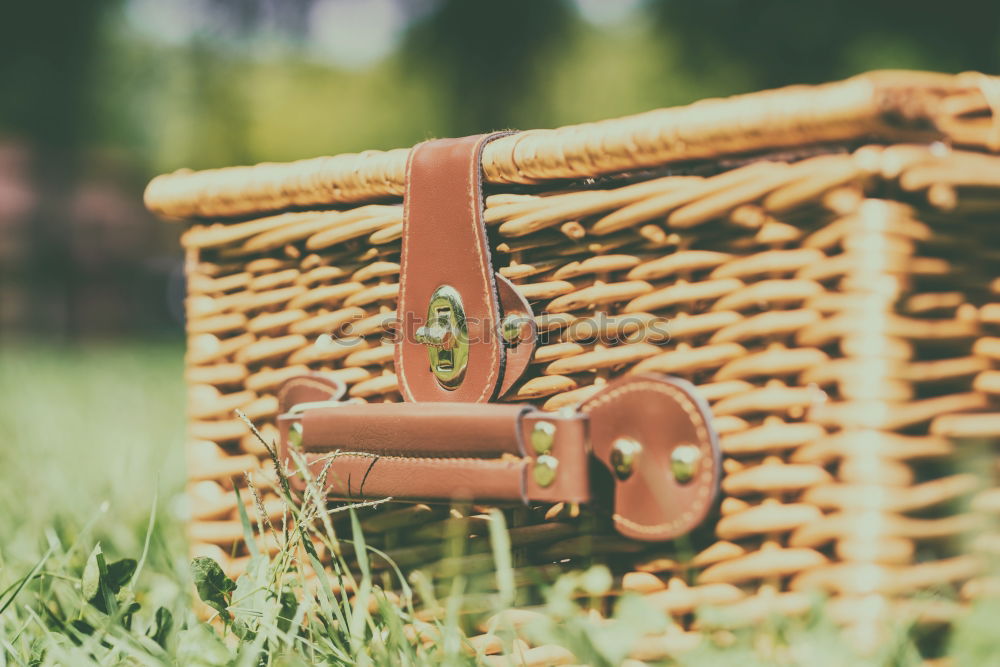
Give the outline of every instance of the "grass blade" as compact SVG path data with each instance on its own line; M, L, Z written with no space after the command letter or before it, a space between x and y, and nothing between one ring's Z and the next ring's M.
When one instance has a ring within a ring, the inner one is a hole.
M368 558L367 547L356 511L351 508L350 515L353 539L355 550L355 554L362 577L366 579L370 577L370 564Z
M44 555L28 573L20 579L15 588L6 601L0 604L0 615L3 614L27 583L39 572L53 552L54 547L51 545Z
M139 575L143 568L148 555L152 537L156 521L156 514L158 503L159 485L157 482L153 495L149 518L147 525L142 552L135 570L128 585L133 586L137 580Z
M502 606L509 607L514 603L516 591L515 580L512 561L511 546L509 535L503 513L498 508L492 508L490 512L489 532L492 551L496 569L496 580Z
M239 487L234 480L233 487L237 501L237 507L246 543L252 557L256 557L260 555L259 549L253 536L253 532L246 509L243 503Z

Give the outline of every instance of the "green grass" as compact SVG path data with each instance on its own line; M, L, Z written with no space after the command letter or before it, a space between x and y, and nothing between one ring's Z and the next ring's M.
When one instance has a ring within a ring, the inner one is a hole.
M0 641L0 665L140 665L475 664L482 661L460 631L464 579L452 580L453 594L438 600L424 578L411 574L396 581L401 597L384 595L367 572L367 556L375 557L359 532L335 536L316 497L289 503L289 512L304 533L280 525L252 527L277 532L286 548L270 558L258 552L245 576L233 583L208 561L189 562L183 538L183 421L182 348L169 345L75 347L0 345ZM880 651L861 660L852 654L820 606L802 619L774 619L750 628L726 629L723 616L706 609L701 621L719 627L680 662L695 665L770 665L918 664L913 632L902 626ZM619 665L637 639L665 628L670 620L639 596L625 596L617 602L612 626L594 619L586 609L610 584L609 572L599 567L565 576L549 589L541 618L522 631L543 642L566 647L581 663ZM995 607L981 607L961 622L951 636L940 640L962 665L988 664L1000 651ZM502 515L496 513L490 531L497 571L497 591L488 601L494 611L502 611L513 599L510 557ZM360 554L357 577L336 562L332 572L323 571L310 549L312 541ZM193 614L195 590L218 611L212 624L202 622ZM441 611L436 620L419 622L414 617L414 598ZM500 622L495 633L509 648L514 646L515 629Z
M184 419L181 346L176 345L106 345L75 348L44 345L0 345L0 517L0 590L6 589L36 567L36 577L12 600L9 592L0 602L8 607L0 617L0 635L8 664L27 663L47 648L51 664L85 659L61 633L52 633L54 621L44 609L49 609L65 623L79 615L79 583L86 559L98 541L110 560L142 554L154 500L156 505L148 556L136 585L136 596L145 608L171 607L181 619L188 604L187 561L180 522L175 518L184 477L182 438Z

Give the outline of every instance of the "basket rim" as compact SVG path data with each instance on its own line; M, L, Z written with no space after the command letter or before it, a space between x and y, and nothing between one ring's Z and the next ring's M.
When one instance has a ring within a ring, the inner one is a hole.
M631 171L661 168L674 164L804 146L855 141L940 141L987 151L1000 151L1000 78L973 72L956 74L881 69L827 84L790 86L766 91L703 100L684 106L664 108L619 118L548 129L522 131L487 144L482 157L485 184L526 186L594 178ZM371 203L400 198L405 190L405 172L410 149L402 148L313 158L285 163L267 163L195 171L183 169L153 178L143 196L147 209L167 219L238 218L287 210Z

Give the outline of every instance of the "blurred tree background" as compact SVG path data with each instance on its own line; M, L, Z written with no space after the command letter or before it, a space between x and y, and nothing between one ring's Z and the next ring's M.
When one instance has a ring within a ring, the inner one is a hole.
M341 0L56 0L48 3L6 2L0 24L0 334L72 338L143 334L179 335L180 304L178 228L153 221L141 208L143 184L158 172L410 145L430 136L460 135L499 127L544 127L591 120L773 86L829 80L876 68L1000 71L1000 3L983 0L841 0L835 3L788 0Z

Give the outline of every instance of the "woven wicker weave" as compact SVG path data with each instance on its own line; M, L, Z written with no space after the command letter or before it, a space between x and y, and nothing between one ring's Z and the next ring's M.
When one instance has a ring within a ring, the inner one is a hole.
M635 657L646 660L681 650L697 641L687 615L703 603L726 605L741 623L808 610L815 588L832 594L831 612L864 640L892 605L931 620L948 619L963 600L1000 587L983 569L984 555L1000 553L1000 538L979 529L1000 511L1000 492L960 467L962 455L1000 437L1000 236L994 227L1000 208L1000 126L991 111L1000 83L980 75L877 73L826 86L791 88L575 127L524 133L490 143L484 155L484 176L495 185L485 202L498 268L532 304L549 341L536 352L531 372L506 400L529 401L549 410L575 404L621 374L653 370L690 379L711 404L725 457L720 513L683 545L631 543L577 507L538 507L515 511L510 518L519 579L526 585L569 564L609 562L619 589L637 591L678 620L669 633L637 647ZM146 192L151 210L191 221L182 241L187 251L190 414L191 537L197 551L238 572L244 559L231 477L266 466L266 454L232 412L239 407L272 438L280 382L310 369L329 371L349 386L349 396L374 402L399 400L390 344L382 341L383 325L395 315L406 149L159 177ZM363 521L368 539L405 568L421 566L434 575L463 570L491 585L486 538L468 540L463 558L442 559L442 537L455 529L457 510L412 505L374 510ZM594 343L594 333L655 317L670 318L669 335L639 327L613 345ZM461 534L483 535L486 519L474 507L461 522ZM956 602L914 600L914 593L951 588ZM269 497L264 507L280 515L280 503Z

